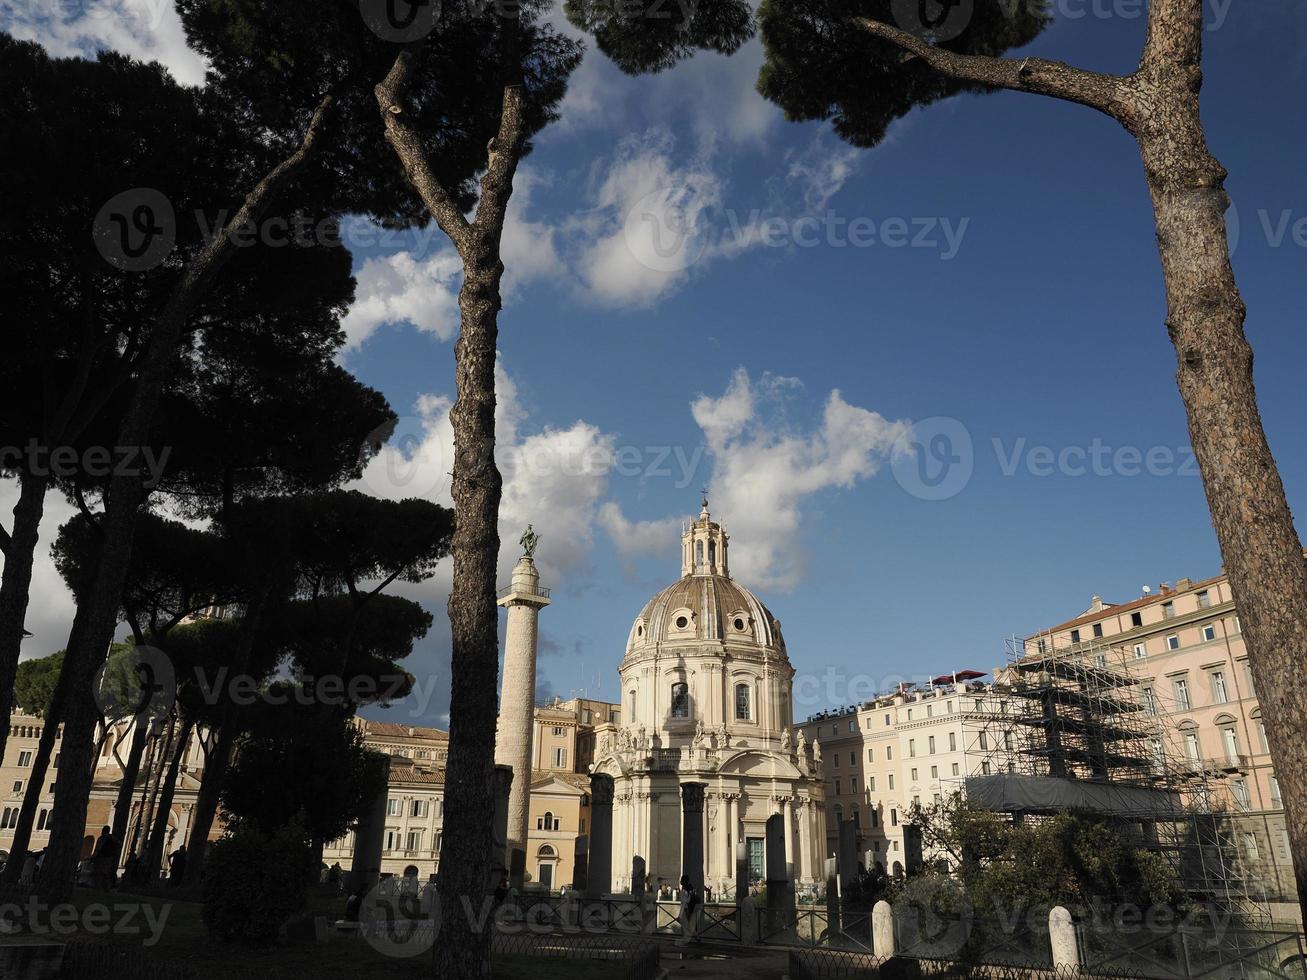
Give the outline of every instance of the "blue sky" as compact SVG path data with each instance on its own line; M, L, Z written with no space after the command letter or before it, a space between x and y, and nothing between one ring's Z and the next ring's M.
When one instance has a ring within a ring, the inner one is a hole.
M575 77L559 123L541 135L519 178L506 250L508 294L501 322L501 461L506 472L504 579L527 519L544 535L538 558L556 600L542 615L541 692L612 697L628 628L647 597L678 575L678 522L698 508L698 488L710 485L714 512L732 531L733 567L781 619L795 668L823 680L796 715L854 699L845 681L876 685L968 666L987 671L1004 659L1003 639L1076 615L1095 593L1116 601L1137 597L1141 585L1216 574L1220 561L1176 390L1151 213L1135 148L1116 124L1078 107L1016 93L957 98L907 117L874 152L844 147L824 125L787 123L752 90L760 55L755 43L731 59L705 55L654 79L626 79L592 49ZM1307 11L1291 0L1238 4L1209 0L1204 118L1237 211L1236 271L1248 308L1261 408L1292 506L1307 506L1301 387L1307 222L1302 101ZM362 482L379 494L445 496L457 267L438 234L353 246L360 286L344 364L388 396L411 440L375 464ZM1142 3L1059 0L1057 20L1029 51L1104 71L1129 71L1143 38ZM104 43L162 58L185 80L197 67L179 45L166 8L145 19L125 3L106 3L92 26L75 18L40 28L53 51ZM424 694L384 716L441 725L447 702L447 571L411 591L437 614L437 626L409 661ZM66 599L42 576L34 616L60 616ZM1098 451L1105 472L1080 472L1080 449ZM2 4L19 34L29 22Z

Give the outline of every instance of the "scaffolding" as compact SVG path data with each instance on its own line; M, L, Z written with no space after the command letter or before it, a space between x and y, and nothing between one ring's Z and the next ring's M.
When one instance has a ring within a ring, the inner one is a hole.
M1192 900L1248 931L1269 928L1271 917L1264 890L1236 844L1223 793L1215 785L1239 770L1237 760L1198 761L1167 742L1174 736L1161 721L1162 707L1151 689L1143 692L1125 648L1097 640L1056 649L1051 634L1026 640L1008 640L1006 665L995 672L994 682L966 718L967 770L965 790L971 804L1009 815L1013 820L1040 819L1065 811L1091 813L1115 822L1136 846L1163 855L1175 872L1177 883Z

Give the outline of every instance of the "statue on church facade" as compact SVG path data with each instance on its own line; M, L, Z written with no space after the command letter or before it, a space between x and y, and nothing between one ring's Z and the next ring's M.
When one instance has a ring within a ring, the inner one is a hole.
M789 728L782 729L781 742L781 749L784 751L789 751L791 744L791 738Z

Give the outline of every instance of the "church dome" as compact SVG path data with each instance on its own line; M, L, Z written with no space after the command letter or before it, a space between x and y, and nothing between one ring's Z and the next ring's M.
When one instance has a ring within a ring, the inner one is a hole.
M720 525L710 519L705 502L698 520L684 529L682 536L682 577L658 593L644 607L631 626L626 653L627 661L655 652L674 654L678 648L711 644L723 652L763 655L766 651L785 659L785 646L778 621L756 595L730 578L727 559L728 537Z

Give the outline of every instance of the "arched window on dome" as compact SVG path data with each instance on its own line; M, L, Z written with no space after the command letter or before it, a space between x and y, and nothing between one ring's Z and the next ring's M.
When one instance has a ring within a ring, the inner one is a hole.
M717 558L717 550L715 541L710 541L708 548L709 565L715 566Z
M735 719L740 720L749 720L751 716L751 691L748 683L740 683L735 686Z
M704 554L703 541L697 541L695 547L695 557L697 566L702 566L704 562Z
M672 684L671 691L671 718L689 718L689 702L688 683L679 681Z

